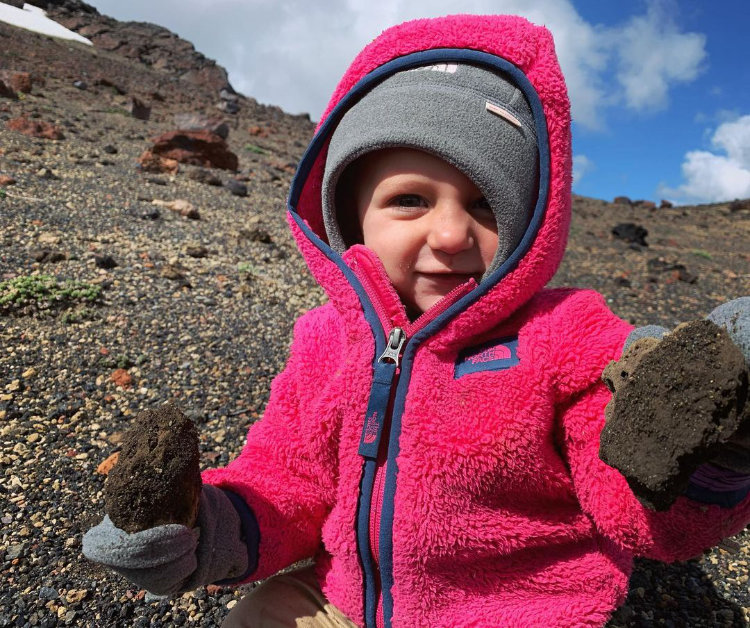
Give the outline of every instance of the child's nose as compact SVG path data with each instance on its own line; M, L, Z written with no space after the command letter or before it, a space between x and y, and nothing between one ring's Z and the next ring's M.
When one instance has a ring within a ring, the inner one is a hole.
M434 250L439 250L451 256L471 248L474 244L474 237L472 227L471 215L458 202L435 207L430 213L432 219L426 243Z

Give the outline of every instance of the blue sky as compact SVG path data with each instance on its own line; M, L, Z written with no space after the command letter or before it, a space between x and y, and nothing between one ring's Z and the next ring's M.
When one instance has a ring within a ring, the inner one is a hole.
M330 0L320 3L298 0L89 0L100 12L116 18L155 22L193 42L197 49L226 67L235 89L264 103L275 104L292 113L307 112L317 120L336 82L356 52L383 29L406 19L460 12L479 13L518 13L552 29L571 96L574 120L575 192L609 200L618 195L655 200L664 198L683 203L718 201L750 196L750 66L747 59L747 0L641 0L625 2L594 0L390 0Z

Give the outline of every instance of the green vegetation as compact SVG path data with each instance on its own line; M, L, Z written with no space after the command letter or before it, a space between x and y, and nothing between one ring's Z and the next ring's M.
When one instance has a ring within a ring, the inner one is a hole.
M68 306L81 302L95 302L101 297L101 287L87 283L69 280L61 282L51 275L31 275L18 277L0 282L0 313L6 313L12 310L19 310L31 305L37 309L47 309L58 306ZM72 320L66 322L77 322Z
M238 262L237 269L240 274L245 274L253 276L258 274L258 270L256 266L249 262Z
M696 249L691 251L692 254L703 258L708 260L712 260L713 259L712 255L708 252L704 250L698 249Z
M250 143L245 145L245 150L256 154L263 155L267 155L269 151L261 147Z
M132 115L125 109L118 107L111 107L103 110L104 113L121 115L130 117L128 116Z

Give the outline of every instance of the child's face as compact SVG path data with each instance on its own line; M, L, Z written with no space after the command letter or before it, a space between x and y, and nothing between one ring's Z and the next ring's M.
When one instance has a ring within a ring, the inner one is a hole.
M439 158L418 150L397 148L376 151L361 158L356 168L355 195L364 244L378 255L393 285L406 306L424 312L452 290L472 277L478 282L493 258L498 244L497 226L494 214L476 185L460 171Z

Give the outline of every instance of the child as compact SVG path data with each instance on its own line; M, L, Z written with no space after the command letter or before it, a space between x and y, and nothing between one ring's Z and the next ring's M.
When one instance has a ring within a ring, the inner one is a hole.
M613 315L595 291L544 288L563 257L570 216L571 163L568 98L549 32L515 16L454 16L406 23L387 30L357 57L336 90L293 182L289 200L289 222L300 249L331 300L298 320L287 368L275 379L265 417L251 427L244 451L226 468L205 471L197 529L171 525L129 535L105 521L85 535L83 552L156 593L174 593L205 584L262 580L301 559L315 557L315 569L274 577L236 605L224 625L451 626L601 626L624 599L635 554L667 561L689 559L750 522L749 476L710 467L667 512L651 512L637 501L621 474L598 460L598 443L610 394L600 379L603 368L618 357L633 327Z

